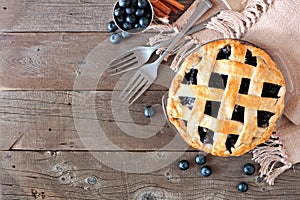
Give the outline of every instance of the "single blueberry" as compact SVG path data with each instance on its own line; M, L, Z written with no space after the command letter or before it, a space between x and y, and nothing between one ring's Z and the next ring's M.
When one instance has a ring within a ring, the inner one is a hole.
M205 164L206 162L206 157L202 155L198 154L197 156L196 154L195 160L196 164L201 165Z
M141 17L139 21L139 23L142 28L146 28L149 24L149 19L145 17Z
M247 175L253 175L255 172L255 166L253 164L249 163L247 164L245 164L243 170L243 172Z
M135 7L137 6L137 0L131 0L131 5Z
M144 110L144 115L149 118L154 116L155 112L154 108L150 105L150 106L145 107Z
M124 21L125 20L124 17L117 17L116 20L118 24L122 24Z
M130 34L128 32L124 31L122 31L121 34L123 38L129 38L130 36Z
M139 22L138 24L137 22L134 26L135 29L140 28Z
M239 191L242 192L247 192L248 190L248 184L244 182L242 182L237 185L239 186L237 186Z
M186 160L182 160L178 163L180 164L178 165L180 170L187 170L189 167L189 162Z
M119 2L118 2L120 7L126 7L130 6L131 2L130 0L119 0Z
M126 21L131 24L134 24L137 20L135 15L129 15L127 16L126 17Z
M132 7L129 7L125 8L126 14L131 15L135 13L136 9L135 8L131 6Z
M208 166L203 166L200 170L201 175L205 177L209 177L212 173L212 171L210 167Z
M124 8L118 7L120 8L116 8L114 11L114 15L117 17L120 17L124 15L125 13L125 12Z
M145 10L144 16L149 19L153 18L152 17L152 16L151 12L146 12Z
M138 0L138 7L143 8L147 7L148 4L146 0Z
M137 9L135 13L135 15L140 17L144 15L145 14L145 10L143 9Z
M121 38L119 34L115 33L113 33L112 35L111 33L110 39L111 43L116 44L118 44L121 40Z
M132 27L131 23L125 22L123 23L123 27L125 30L129 30L133 28Z
M110 33L111 32L115 32L118 28L114 21L110 21L109 23L108 21L107 28Z

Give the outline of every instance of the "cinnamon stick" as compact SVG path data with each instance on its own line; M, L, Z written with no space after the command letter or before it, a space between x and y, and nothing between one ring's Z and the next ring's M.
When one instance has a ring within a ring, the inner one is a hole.
M178 9L183 11L185 7L184 5L180 3L175 0L166 0L164 1L177 8L178 8Z
M173 13L178 14L178 9L164 0L161 0L162 4L163 3L171 9Z
M158 17L165 18L169 18L169 16L163 12L158 8L154 5L153 4L153 9L156 16Z
M151 4L167 15L169 15L171 12L172 11L171 8L170 8L163 3L159 0L150 0Z

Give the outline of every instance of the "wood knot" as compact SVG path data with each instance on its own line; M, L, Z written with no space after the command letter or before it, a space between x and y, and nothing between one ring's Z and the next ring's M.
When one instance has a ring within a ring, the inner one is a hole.
M37 190L33 189L31 189L31 193L35 200L36 199L45 199L46 197L45 193L43 192L38 192Z

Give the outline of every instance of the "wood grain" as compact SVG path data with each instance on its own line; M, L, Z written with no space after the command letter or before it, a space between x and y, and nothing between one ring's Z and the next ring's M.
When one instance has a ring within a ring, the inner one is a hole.
M161 169L148 173L127 173L124 171L118 171L106 166L97 160L89 152L23 152L5 151L0 153L0 157L2 161L0 165L2 181L2 199L6 200L17 199L57 199L104 199L135 199L139 200L154 199L190 200L203 199L287 199L297 200L300 187L299 172L300 168L297 164L293 170L286 171L277 179L275 186L268 186L264 183L259 181L257 172L251 176L247 176L242 173L242 168L244 164L250 162L250 155L232 158L220 158L208 156L207 160L207 165L211 166L213 173L210 177L206 178L202 177L199 172L200 166L195 165L193 159L197 152L187 152L179 158L173 163L167 166L161 166ZM180 171L177 166L180 159L187 159L190 163L190 168L186 171ZM249 187L249 191L245 193L238 192L236 186L242 181L248 183ZM113 160L115 152L108 152ZM152 165L150 160L143 165ZM137 159L132 163L140 163ZM171 151L165 154L172 154ZM138 167L144 166L139 164Z
M60 32L70 31L72 32L97 31L106 31L106 23L112 20L112 11L115 0L103 0L99 1L81 0L70 0L66 1L52 0L26 0L22 1L16 0L0 0L0 16L1 20L0 25L0 30L4 32Z
M73 90L74 82L77 77L81 77L82 83L78 89L85 90L91 90L89 83L94 81L98 81L100 75L99 83L95 89L100 90L113 90L115 84L122 75L111 77L105 70L103 75L92 72L84 75L79 71L83 68L87 67L87 62L86 58L100 43L105 43L105 50L110 58L107 58L107 64L117 55L125 50L137 45L147 44L147 39L153 34L135 35L129 40L122 41L119 45L113 45L108 42L109 34L91 33L11 33L7 34L0 34L0 65L1 69L0 78L0 90ZM148 90L162 90L166 88L155 85ZM105 69L104 63L100 63L100 68ZM101 57L98 59L101 61Z
M162 148L166 145L173 139L175 134L167 125L159 120L164 118L162 111L158 109L154 119L158 119L150 124L150 120L144 116L143 109L149 105L160 105L164 91L148 91L133 105L129 108L122 104L118 98L118 94L111 91L2 91L0 94L0 122L1 126L0 135L0 149L5 150L87 150L110 150L109 145L101 140L94 147L95 138L97 134L91 134L96 130L86 128L85 133L85 140L89 145L83 145L79 134L78 123L91 123L95 122L105 133L109 140L121 148L129 150L154 150ZM280 129L298 129L283 116ZM141 138L146 132L152 132L152 136ZM96 116L90 116L94 108ZM179 150L175 146L168 150ZM136 135L130 137L131 133Z
M106 91L91 92L87 91L75 92L67 91L2 91L0 94L0 122L1 126L0 135L0 149L5 150L87 150L111 150L109 145L101 140L97 142L97 147L93 146L96 136L91 133L96 130L86 128L84 137L91 145L89 146L84 146L81 141L76 128L76 123L82 123L74 120L84 120L89 119L87 123L92 122L96 122L102 129L105 134L113 143L121 148L131 150L154 150L163 147L171 141L174 137L174 132L171 131L166 124L156 120L150 123L150 119L145 117L142 110L148 105L160 104L162 96L165 92L155 91L151 91L147 92L133 105L129 108L117 101L112 103L112 91ZM155 117L159 120L164 118L162 111L157 108ZM145 132L153 133L153 136L146 138L138 138ZM97 116L90 118L91 107L95 109ZM133 132L137 137L127 135ZM117 115L113 115L113 110L118 111ZM121 129L120 127L126 126L126 129Z
M128 77L118 76L112 77L106 72L99 77L96 70L84 75L82 70L89 66L86 58L100 44L106 43L104 55L111 59L118 53L137 45L145 44L151 33L136 35L116 46L107 43L109 35L106 29L106 23L112 19L111 13L115 0L0 0L0 144L0 199L9 200L56 199L131 199L145 200L168 199L177 200L192 199L299 199L300 183L299 164L280 175L273 186L268 186L258 178L258 173L252 176L243 176L241 169L245 163L252 162L250 154L234 158L221 158L209 156L207 164L213 168L213 175L204 179L199 173L200 166L196 166L193 160L197 152L191 149L187 150L178 146L167 146L177 135L163 122L151 121L143 116L143 108L148 105L161 104L161 97L166 91L166 77L159 77L157 84L152 86L129 110L119 103L112 100L122 85L119 80L127 81ZM146 168L153 164L153 159L145 160L132 159L129 164L125 161L121 164L124 170L119 171L105 165L97 160L94 154L111 159L105 161L112 165L117 155L123 155L127 151L141 153L155 152L158 158L163 162L169 157L183 153L174 163L165 166L158 164L161 169L146 173L125 173L126 169ZM103 139L89 134L98 127L89 126L89 122L98 123L105 135L117 148L112 148ZM179 159L187 159L191 165L188 171L179 171L177 166ZM249 190L246 194L238 192L235 186L242 181L249 183ZM78 120L85 120L84 129L83 135L78 133ZM293 125L284 116L281 126L285 128ZM190 0L180 0L187 8L194 2ZM146 139L145 132L146 127L154 133ZM74 88L77 79L82 81L79 87ZM94 88L89 83L99 81ZM174 20L177 16L171 14L170 21ZM215 6L221 1L213 0ZM127 129L121 129L122 125L127 125ZM95 110L96 116L89 115ZM131 117L123 117L128 112ZM299 130L294 127L286 130Z

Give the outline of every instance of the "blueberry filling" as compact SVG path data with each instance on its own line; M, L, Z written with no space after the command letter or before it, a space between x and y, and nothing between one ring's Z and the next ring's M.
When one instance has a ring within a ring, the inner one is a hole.
M231 54L231 46L226 46L221 49L220 50L217 56L216 60L229 59L229 58Z
M247 49L245 60L245 64L248 64L256 67L257 65L257 58L254 56L252 56L252 52L248 50Z
M262 111L258 110L257 113L257 126L260 127L265 128L269 126L269 122L270 118L275 114L267 111Z
M191 111L192 109L194 104L195 98L189 97L184 97L180 96L179 98L180 102L182 105L188 107Z
M199 126L198 128L198 132L200 137L200 141L203 143L208 144L213 144L213 140L214 132L212 130L202 127Z
M209 87L224 89L225 89L227 82L228 76L226 75L216 73L212 73L210 77L209 83Z
M263 86L262 94L261 97L279 98L278 94L281 87L281 86L275 84L269 83L264 83Z
M231 120L238 121L243 123L244 121L244 114L245 108L241 106L237 105L235 105L232 115L232 116Z
M250 83L250 79L246 78L242 78L242 79L239 91L240 94L248 94L249 87Z
M232 153L231 148L234 147L235 144L238 139L239 136L238 135L230 134L228 135L227 136L226 145L226 149L231 153Z
M204 114L211 116L215 118L217 118L218 113L220 106L220 102L214 101L206 101L205 109Z
M192 69L187 73L185 73L184 79L182 81L183 84L186 84L191 85L189 84L197 85L197 76L198 70L196 69Z

